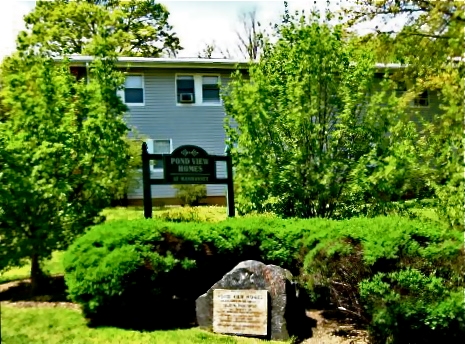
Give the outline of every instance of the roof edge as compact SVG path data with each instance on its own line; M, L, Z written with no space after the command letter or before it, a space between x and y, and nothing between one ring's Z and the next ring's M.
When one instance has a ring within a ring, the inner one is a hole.
M191 68L224 69L248 69L250 62L245 60L221 59L186 58L159 58L137 57L118 57L116 64L120 67L133 67L156 68ZM76 55L69 55L62 57L56 57L55 60L59 61L68 58L72 66L84 66L93 61L94 57L90 56Z

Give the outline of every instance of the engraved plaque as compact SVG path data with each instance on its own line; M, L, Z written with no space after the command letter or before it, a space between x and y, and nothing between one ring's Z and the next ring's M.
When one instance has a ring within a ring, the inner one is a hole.
M213 331L217 333L239 334L248 335L267 336L268 299L266 290L237 290L215 289L213 292Z

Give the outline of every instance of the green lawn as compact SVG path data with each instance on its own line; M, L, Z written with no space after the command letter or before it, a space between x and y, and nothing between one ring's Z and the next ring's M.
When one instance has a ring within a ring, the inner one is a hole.
M196 328L190 329L170 330L147 332L134 331L108 327L98 328L88 328L80 312L76 310L60 308L18 308L2 303L2 343L9 344L85 344L89 343L104 344L110 343L139 344L147 343L172 344L206 343L211 344L256 344L265 342L255 339L226 336L209 333ZM279 342L266 342L270 344Z

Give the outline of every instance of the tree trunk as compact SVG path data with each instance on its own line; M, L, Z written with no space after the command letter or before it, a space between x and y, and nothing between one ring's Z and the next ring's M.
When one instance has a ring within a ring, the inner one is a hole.
M31 257L31 293L32 295L36 295L39 293L44 280L44 274L42 270L41 269L40 262L40 258L38 254L34 253Z

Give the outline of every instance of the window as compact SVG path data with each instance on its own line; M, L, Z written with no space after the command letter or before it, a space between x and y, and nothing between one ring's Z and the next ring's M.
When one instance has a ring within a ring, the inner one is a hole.
M142 75L126 75L125 79L124 88L119 93L124 103L130 106L133 105L144 105L144 79Z
M219 78L216 76L203 76L202 79L202 99L203 103L219 103L220 101Z
M170 139L156 139L152 140L153 149L152 150L153 154L170 154L171 152L171 144L172 144ZM153 169L163 169L163 161L161 160L153 160Z
M428 90L426 90L421 93L416 95L412 101L410 102L410 106L415 107L429 107L429 94ZM408 89L405 83L399 83L395 91L397 97L402 97L406 93Z
M213 105L221 105L220 92L220 77L217 75L206 75L195 74L191 75L176 75L176 92L177 104Z
M195 95L194 76L190 75L180 75L178 76L177 77L177 102L180 103L194 103L195 101Z
M402 97L407 91L407 87L405 83L401 82L399 84L398 82L395 92L397 97Z
M415 97L413 101L413 106L418 107L429 107L429 94L427 90L425 90L420 94Z

